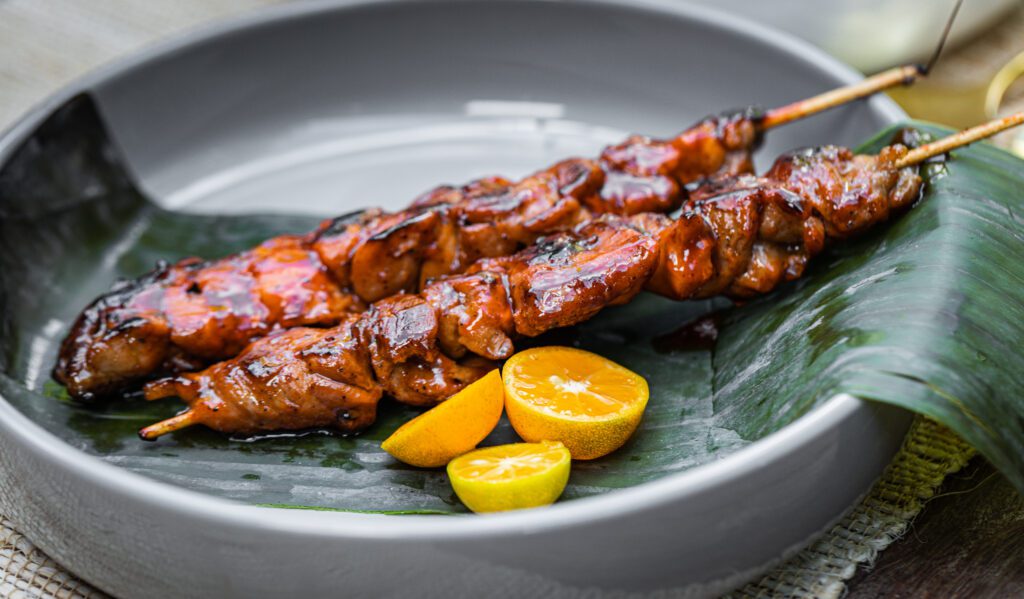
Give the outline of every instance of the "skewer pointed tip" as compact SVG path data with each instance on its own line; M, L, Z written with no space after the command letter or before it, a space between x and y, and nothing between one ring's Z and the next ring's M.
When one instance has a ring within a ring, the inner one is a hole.
M197 424L196 412L192 410L187 410L177 415L141 429L138 434L141 439L148 441L153 441L166 434Z

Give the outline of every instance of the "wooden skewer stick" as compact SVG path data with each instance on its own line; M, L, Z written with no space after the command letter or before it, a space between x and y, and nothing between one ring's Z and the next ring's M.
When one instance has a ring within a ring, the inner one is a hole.
M926 65L908 65L894 68L875 75L855 84L769 111L760 125L764 130L787 123L878 92L900 84L907 85L915 81L918 77L927 75L937 63L963 1L957 0L943 30L933 54Z
M765 115L760 124L762 129L767 130L873 94L898 85L908 85L926 73L923 66L915 65L906 65L884 71L854 84L826 92L822 94L770 110Z
M191 410L187 410L177 415L156 423L140 430L138 434L143 440L154 440L161 436L190 426L199 422L195 419L195 412Z
M901 168L917 164L935 156L941 155L955 149L989 137L1007 129L1024 124L1024 111L1023 111L967 129L912 150L894 164L895 168Z

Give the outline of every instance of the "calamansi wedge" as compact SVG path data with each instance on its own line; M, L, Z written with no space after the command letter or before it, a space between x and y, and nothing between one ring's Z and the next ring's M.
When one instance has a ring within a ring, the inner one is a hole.
M605 358L586 351L564 347L540 347L526 350L515 355L506 362L502 374L505 389L506 413L514 429L525 441L558 440L568 448L574 459L585 460L601 457L621 447L634 432L639 424L649 396L648 384L643 377Z
M447 469L451 483L457 495L468 508L475 512L493 512L536 507L551 504L561 495L567 483L570 471L571 454L560 442L543 442L539 443L520 443L484 448L463 455L450 462Z
M398 460L419 467L442 467L454 458L475 448L496 426L501 416L503 405L503 389L499 371L495 369L442 403L404 424L382 443L382 448Z

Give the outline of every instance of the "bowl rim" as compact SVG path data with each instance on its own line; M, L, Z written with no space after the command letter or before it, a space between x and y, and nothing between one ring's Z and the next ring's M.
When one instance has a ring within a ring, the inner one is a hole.
M720 459L629 488L533 510L443 518L427 515L408 515L397 519L382 514L269 508L241 503L172 485L118 467L79 450L35 423L0 395L0 432L37 456L87 480L94 485L134 501L200 521L207 520L248 529L329 538L427 540L488 538L502 534L522 534L538 530L556 530L671 504L745 476L810 444L817 434L836 428L861 410L872 409L865 400L839 393L785 426ZM376 6L415 5L419 0L319 0L257 9L250 14L198 27L101 66L64 86L30 109L0 134L0 164L7 160L15 148L56 108L76 94L191 46L223 36L325 13ZM615 7L676 17L776 46L844 84L862 79L862 75L815 47L788 34L699 5L680 3L673 0L570 0L577 5ZM869 100L875 110L895 122L907 116L890 98L877 96ZM549 0L503 0L507 3L546 4ZM471 0L437 0L448 4Z

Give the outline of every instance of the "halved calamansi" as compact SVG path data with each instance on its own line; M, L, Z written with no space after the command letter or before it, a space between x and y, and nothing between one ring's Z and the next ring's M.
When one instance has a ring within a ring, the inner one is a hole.
M494 370L435 407L404 424L382 443L382 448L400 461L419 467L436 467L443 466L456 457L474 449L496 426L501 416L503 405L503 392L502 383L498 370Z
M515 355L506 362L502 374L505 391L505 409L512 426L524 440L532 442L547 440L561 442L569 449L574 459L586 460L601 457L621 447L635 431L640 422L649 397L648 385L643 377L605 358L586 351L564 347L542 347L526 350Z
M570 452L560 443L554 442L518 443L484 448L463 455L449 463L447 470L452 485L456 493L465 505L475 512L492 512L537 507L553 503L563 492L569 477L571 460Z

